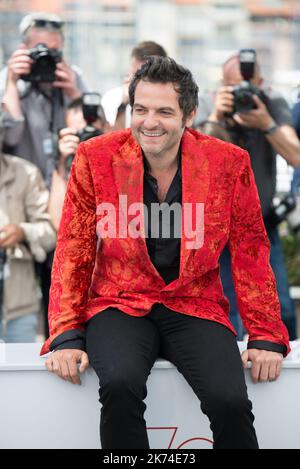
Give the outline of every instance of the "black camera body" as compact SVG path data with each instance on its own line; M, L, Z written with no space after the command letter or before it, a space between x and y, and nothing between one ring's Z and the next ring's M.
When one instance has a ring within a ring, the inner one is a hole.
M250 81L253 77L255 73L256 53L254 49L242 49L239 54L240 66L240 70L243 80L240 84L234 87L232 92L234 97L234 105L233 110L231 115L237 113L241 113L251 111L257 107L255 102L253 98L254 95L258 96L263 102L266 102L266 97L263 91L251 84Z
M81 142L89 139L103 134L103 132L93 126L93 123L100 118L100 119L105 121L105 117L101 116L101 94L94 92L87 92L82 95L82 108L83 116L87 124L84 128L77 132L76 134L79 138Z
M99 119L105 123L105 116L103 110L101 106L101 94L94 92L87 92L82 94L82 108L83 116L87 124L84 128L77 131L75 135L79 137L80 142L88 140L91 138L99 136L103 134L102 130L96 128L93 124ZM67 159L65 165L68 174L69 172L75 155L70 155Z
M267 218L269 222L273 225L278 225L283 221L289 218L296 208L296 201L295 194L291 192L285 195L279 202L276 206L272 205L271 210ZM299 223L299 220L296 221Z
M97 129L91 125L87 125L87 126L80 130L76 132L76 136L78 136L81 142L85 141L89 139L103 134L103 133L101 130Z
M87 92L82 95L82 108L83 116L87 124L84 128L77 132L76 134L80 139L81 142L89 139L103 134L103 132L93 126L93 123L100 118L103 120L102 116L99 114L101 106L101 94L94 92Z
M234 102L234 106L233 113L241 113L250 111L257 108L256 104L253 98L254 95L258 96L262 101L265 101L265 95L261 90L254 86L250 82L244 81L239 85L233 88Z
M34 83L47 82L52 83L56 78L55 72L56 68L56 64L62 60L62 51L55 49L50 49L44 44L41 43L36 45L37 46L29 50L29 54L30 58L35 62L32 65L30 73L21 76L22 80Z
M91 138L104 134L101 130L97 129L91 125L88 125L82 129L78 131L77 131L75 135L79 137L81 143L82 142L88 140ZM71 168L72 163L75 156L75 154L71 154L66 160L65 162L65 166L67 173L69 173Z

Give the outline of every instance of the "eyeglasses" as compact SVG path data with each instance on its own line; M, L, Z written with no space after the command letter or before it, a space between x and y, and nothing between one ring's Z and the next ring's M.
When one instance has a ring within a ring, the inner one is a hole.
M20 25L20 33L23 37L31 28L37 27L38 28L45 28L50 27L62 33L63 31L64 22L63 21L48 19L37 19L33 18L27 19L27 17L26 16L24 20Z
M32 27L34 26L43 28L44 27L50 26L56 29L60 30L63 28L64 24L62 21L57 21L40 19L36 19L34 20L33 20L30 26Z

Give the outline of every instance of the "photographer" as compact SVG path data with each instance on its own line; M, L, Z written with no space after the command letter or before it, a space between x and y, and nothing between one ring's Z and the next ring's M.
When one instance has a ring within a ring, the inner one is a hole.
M100 103L100 96L96 93L84 93L82 97L76 99L70 103L66 112L65 120L67 127L62 129L59 133L58 142L58 160L56 168L53 173L50 195L49 206L49 211L53 226L57 231L59 226L69 173L72 162L78 146L80 142L102 134L108 132L111 128L105 117L104 111Z
M167 57L167 54L164 48L159 44L153 41L142 41L135 46L131 51L130 64L127 74L124 78L122 86L116 87L106 92L103 97L101 102L108 120L114 130L120 130L130 126L131 118L131 109L129 103L129 86L131 78L135 73L145 62L147 57L152 56L156 56Z
M41 171L49 188L54 167L54 147L53 138L57 133L58 129L64 127L64 115L67 104L72 100L81 95L85 87L77 71L66 63L62 56L62 50L64 42L63 31L63 23L60 18L55 15L47 13L35 13L25 16L20 25L20 32L22 39L22 43L9 59L8 66L0 73L0 88L3 92L4 110L10 119L10 128L6 130L4 143L10 148L11 152L34 163Z
M223 67L223 82L216 94L212 107L210 115L206 116L199 114L196 121L202 132L231 142L240 146L249 152L259 194L266 229L271 246L270 262L275 275L281 307L282 318L289 330L290 340L297 338L296 327L295 308L289 294L289 285L280 242L272 205L276 187L276 157L278 153L292 166L300 165L300 144L294 129L292 117L288 105L284 99L276 93L263 90L263 80L254 50L242 50L239 55L235 55L229 58ZM230 302L231 312L231 317L239 333L239 339L243 334L242 327L238 314L238 309L231 274L231 262L229 252L226 248L221 258L221 273L224 290Z
M3 97L5 116L10 125L5 131L4 142L7 153L14 154L31 162L39 168L48 188L50 188L52 175L55 165L55 158L56 138L58 130L65 126L64 120L65 110L69 102L82 94L85 87L77 71L66 63L62 56L62 51L64 43L63 28L63 23L57 15L39 12L25 16L20 24L20 31L22 42L18 48L9 59L8 65L0 74L0 93ZM44 263L36 263L36 269L40 279L43 297L44 311L48 310L51 265L51 254ZM47 323L44 334L48 335Z
M0 122L0 339L9 342L34 342L36 338L37 315L40 308L40 302L34 268L34 259L40 262L45 260L47 253L55 247L55 233L51 224L47 209L49 195L39 170L32 164L20 158L2 153L3 126Z

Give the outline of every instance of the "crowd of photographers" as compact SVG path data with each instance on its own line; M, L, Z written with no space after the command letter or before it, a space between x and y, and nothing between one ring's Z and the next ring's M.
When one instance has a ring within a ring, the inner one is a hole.
M122 86L108 91L101 100L100 93L88 92L78 68L67 64L62 54L64 40L62 20L55 15L46 13L38 13L25 16L20 25L21 44L11 56L6 67L0 73L1 112L0 135L0 270L0 339L10 342L33 342L36 336L38 311L41 305L44 312L44 335L48 335L47 316L51 268L56 234L60 220L69 172L78 145L81 141L130 125L130 109L128 103L128 87L131 76L143 63L149 55L168 55L161 46L151 41L140 43L132 51L130 68ZM202 132L239 145L249 152L261 203L265 224L271 247L270 261L276 278L282 316L292 340L297 338L295 305L290 297L288 279L278 232L279 222L296 213L295 198L300 181L299 170L295 170L291 193L277 206L273 205L276 186L276 155L280 154L291 166L300 168L300 146L299 139L300 117L299 102L294 108L295 131L292 112L284 99L279 95L265 88L254 50L244 49L224 63L222 86L213 94L202 94L194 127ZM230 303L231 319L241 340L244 333L238 310L231 273L230 251L225 248L220 263L223 286ZM297 217L292 227L298 229L298 221Z
M264 88L260 67L256 59L255 50L240 50L240 54L230 57L223 66L222 86L218 90L210 102L206 98L205 107L200 104L197 119L197 127L205 133L234 143L244 148L249 152L258 190L266 229L270 243L270 262L275 275L281 308L282 317L288 329L291 341L297 338L295 305L290 296L288 278L282 251L278 230L278 225L294 206L294 200L291 195L283 200L279 207L274 207L273 203L276 187L276 157L278 153L291 165L297 167L300 163L300 147L298 137L293 126L292 114L286 101L278 93ZM222 281L225 293L230 302L231 317L238 332L238 338L242 338L244 333L238 310L231 272L231 262L229 250L225 248L220 261Z

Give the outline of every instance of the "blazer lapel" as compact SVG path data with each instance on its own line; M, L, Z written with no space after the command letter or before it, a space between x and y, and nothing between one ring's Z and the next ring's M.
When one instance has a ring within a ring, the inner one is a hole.
M126 195L128 207L132 204L138 202L143 203L143 176L144 172L143 167L143 159L141 149L131 133L128 138L121 148L113 155L113 161L112 161L114 177L118 191L118 195Z
M113 161L112 161L114 177L118 192L118 198L121 195L127 197L126 206L124 197L124 210L121 208L123 212L122 220L126 220L126 228L137 215L141 221L140 228L141 235L134 240L137 247L136 252L143 266L154 275L162 287L166 284L152 263L148 253L145 237L144 211L134 213L139 207L132 204L143 204L143 190L144 170L143 157L141 149L131 133L128 138L121 148L113 156ZM128 214L128 208L133 207L133 214ZM127 215L124 214L125 210L127 210Z
M203 145L200 138L199 134L195 135L192 130L186 130L183 135L181 148L182 150L182 231L180 261L180 276L190 276L189 272L193 267L193 259L196 251L200 247L199 245L204 239L204 222L201 218L204 211L204 207L208 193L210 181L209 162ZM197 239L194 235L195 244L191 237L190 228L194 231L198 226L197 235ZM204 204L197 207L196 204ZM192 221L190 216L192 212Z
M209 162L202 144L199 134L195 135L193 131L187 130L183 134L181 147L182 155L182 233L180 257L180 276L189 277L193 269L193 260L197 247L196 238L191 238L191 227L193 232L196 227L196 204L205 204L208 193L210 180L209 171ZM112 162L115 182L118 190L118 196L123 195L127 195L127 209L134 203L143 203L143 184L144 172L142 152L140 147L132 135L130 133L128 138L120 149L113 156ZM159 274L153 265L148 254L144 233L144 215L143 212L141 217L142 223L141 229L143 236L134 240L138 243L140 259L148 270L149 270L163 281ZM134 218L134 215L128 215L128 223ZM197 239L201 241L201 233L197 232ZM187 220L185 216L189 217L192 213L192 219ZM204 230L204 226L200 226L200 230ZM166 288L172 288L170 283Z

